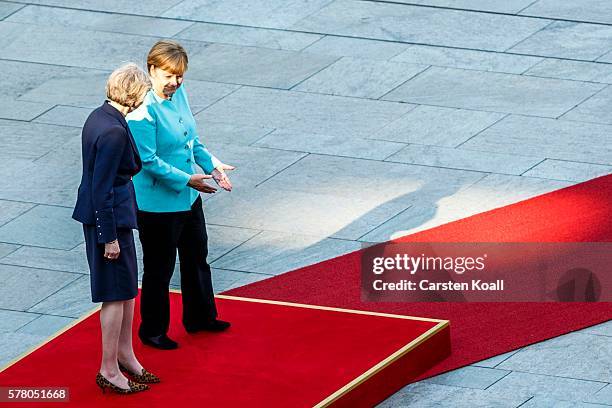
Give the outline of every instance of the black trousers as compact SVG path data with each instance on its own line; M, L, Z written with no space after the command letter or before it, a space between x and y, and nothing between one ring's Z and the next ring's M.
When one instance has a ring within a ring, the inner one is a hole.
M177 249L179 254L183 311L182 321L184 326L194 326L200 323L213 320L217 317L210 267L207 262L208 240L201 198L199 196L189 211L159 213L138 211L139 236L143 250L143 275L140 307L141 319L139 334L145 337L151 337L167 333L170 320L169 285L175 266Z

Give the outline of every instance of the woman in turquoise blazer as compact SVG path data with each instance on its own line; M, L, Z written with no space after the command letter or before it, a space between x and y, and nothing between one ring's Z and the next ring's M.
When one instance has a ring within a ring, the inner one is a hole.
M200 192L212 193L217 190L204 181L213 178L224 190L231 191L232 186L225 172L235 168L221 162L209 152L199 139L183 82L183 75L187 69L188 59L184 49L177 41L157 41L147 56L147 66L152 86L141 107L128 115L127 120L142 160L142 171L133 179L137 200L139 237L142 245L144 273L142 283L139 336L143 343L161 349L173 349L179 345L167 336L170 321L169 284L175 265L177 248L179 253L183 310L182 322L189 334L200 330L219 331L227 329L230 324L217 319L210 269L206 259L208 253L206 228ZM196 163L207 174L197 174Z

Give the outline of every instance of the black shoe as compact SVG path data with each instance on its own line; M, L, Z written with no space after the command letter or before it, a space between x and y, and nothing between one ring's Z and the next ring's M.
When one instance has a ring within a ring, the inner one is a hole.
M193 326L185 326L187 333L195 333L199 331L220 332L228 329L231 325L231 323L216 319L211 321L203 323Z
M150 337L139 336L143 344L151 346L159 349L166 350L176 349L178 347L178 343L169 338L166 334L162 334L162 335Z

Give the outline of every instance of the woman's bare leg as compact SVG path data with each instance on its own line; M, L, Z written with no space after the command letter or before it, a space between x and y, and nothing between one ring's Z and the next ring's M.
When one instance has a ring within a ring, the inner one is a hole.
M115 301L113 302L103 302L101 310L100 317L102 336L102 359L100 373L112 383L120 387L125 389L129 388L127 379L120 371L117 363L119 340L123 317L125 301Z
M137 359L133 351L132 334L132 326L134 310L134 299L123 302L123 316L119 338L118 349L118 357L120 362L134 373L140 374L143 367Z

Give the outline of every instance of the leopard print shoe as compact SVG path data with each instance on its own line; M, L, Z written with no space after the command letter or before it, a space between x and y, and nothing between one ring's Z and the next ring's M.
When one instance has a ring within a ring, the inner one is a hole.
M118 361L118 365L120 369L132 377L136 382L144 384L156 383L160 383L160 378L143 368L140 374L138 374L130 370L119 362Z
M149 385L134 382L128 379L128 384L129 388L125 389L117 386L113 384L107 379L99 372L96 377L96 383L101 389L104 394L107 388L119 394L130 394L147 390L149 389Z

